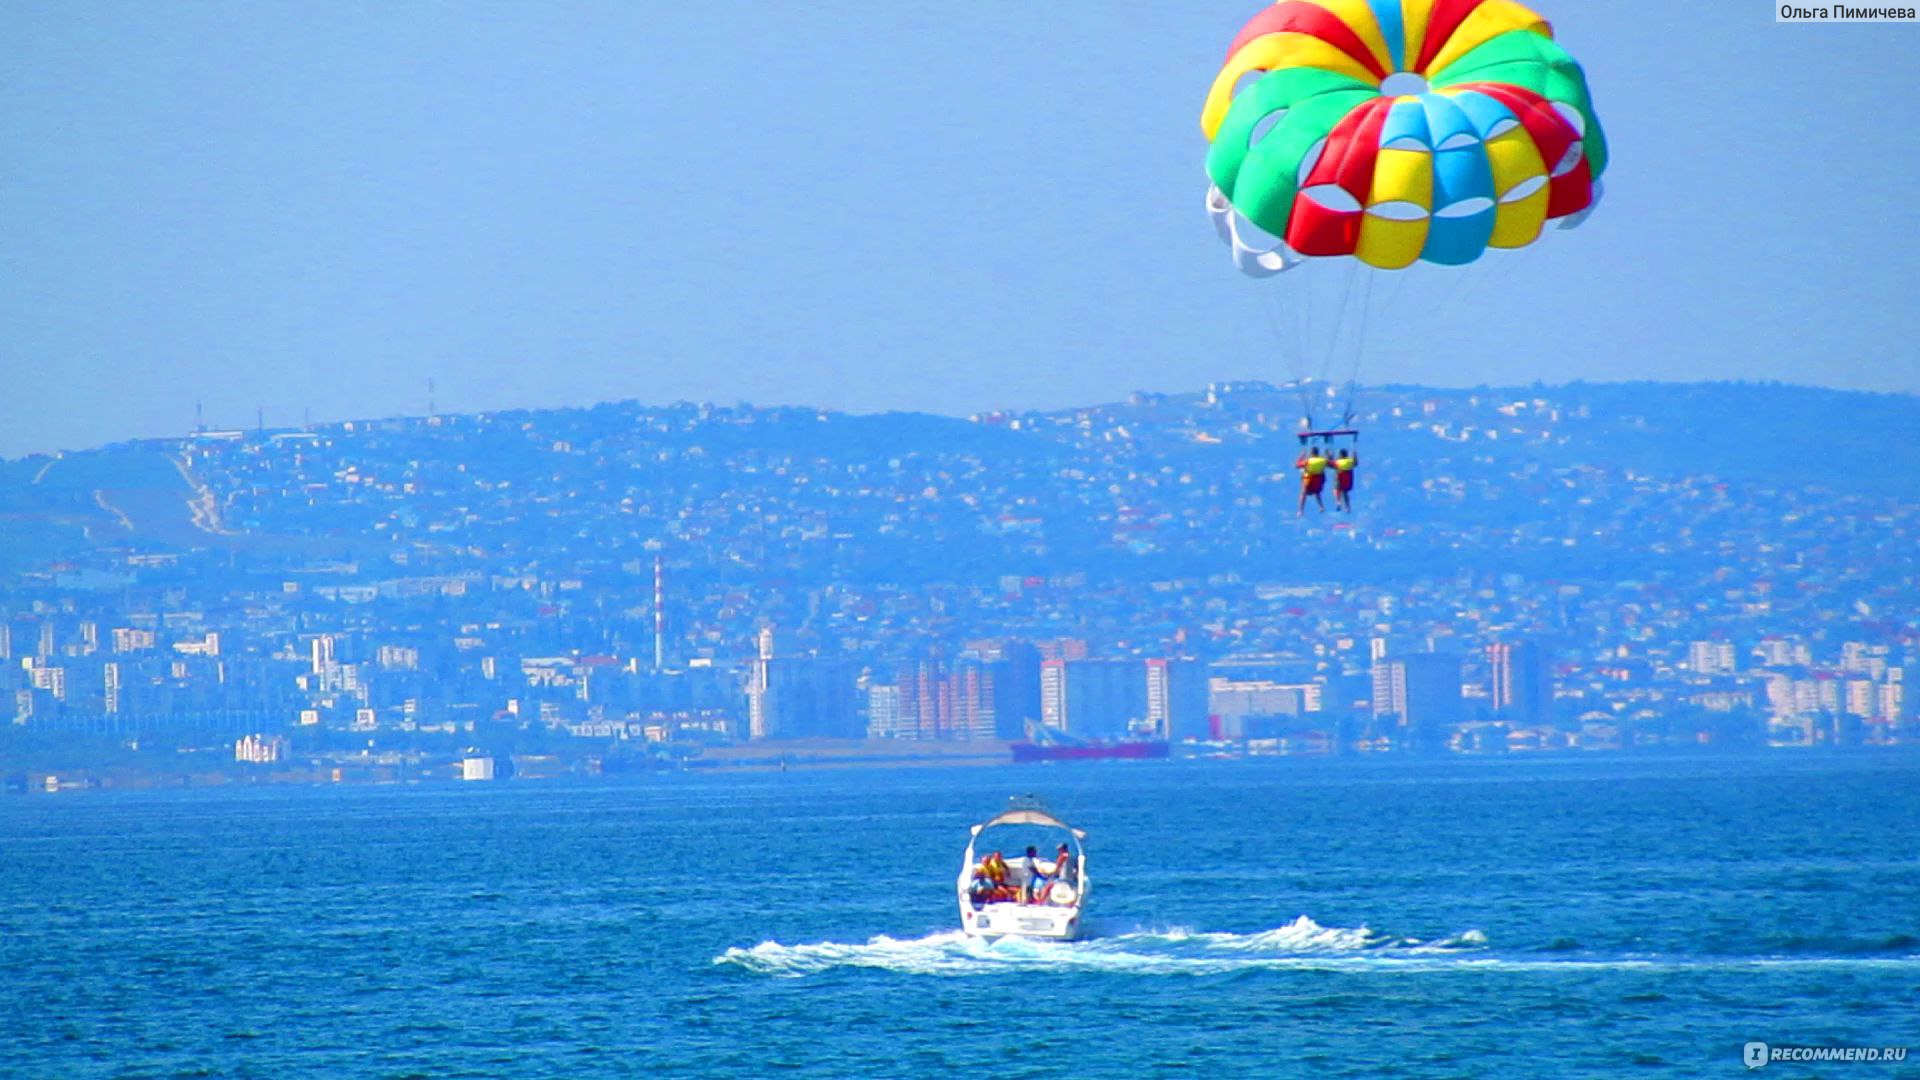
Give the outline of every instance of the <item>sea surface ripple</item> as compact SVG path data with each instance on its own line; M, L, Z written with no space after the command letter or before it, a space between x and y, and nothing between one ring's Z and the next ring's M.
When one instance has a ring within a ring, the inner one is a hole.
M659 776L617 783L88 792L0 800L0 1077L332 1076L933 1075L1105 1077L1187 1072L1228 1076L1734 1074L1744 1042L1920 1045L1920 757L1888 753L1698 758L1150 763ZM1082 942L974 941L955 931L954 881L969 825L1027 791L1088 832L1093 932ZM1895 1075L1892 1066L1850 1065L1846 1075Z

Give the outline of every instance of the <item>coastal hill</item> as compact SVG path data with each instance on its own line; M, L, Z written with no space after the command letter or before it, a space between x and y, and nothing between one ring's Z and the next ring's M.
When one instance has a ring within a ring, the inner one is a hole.
M1238 383L1081 408L950 417L907 413L851 415L807 408L638 403L335 423L304 430L209 432L0 463L0 573L123 574L130 556L201 549L223 553L231 567L267 569L331 560L398 557L418 566L619 561L667 547L723 577L916 582L1069 573L1127 577L1301 566L1305 575L1364 578L1431 574L1493 558L1520 572L1632 575L1704 555L1718 562L1726 545L1887 559L1889 533L1913 528L1920 478L1920 398L1767 384L1581 384L1460 390L1402 386L1364 387L1353 400L1362 463L1358 515L1295 518L1294 436L1304 401L1320 416L1341 415L1342 388ZM1361 545L1367 559L1302 559L1302 545Z

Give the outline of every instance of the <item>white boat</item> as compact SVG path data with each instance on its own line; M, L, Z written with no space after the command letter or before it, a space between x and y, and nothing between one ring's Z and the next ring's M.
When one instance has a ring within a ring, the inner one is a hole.
M963 930L970 936L989 938L1008 936L1072 941L1082 932L1089 885L1083 843L1086 834L1058 819L1031 797L1012 800L1008 810L973 827L956 886ZM1020 853L1006 858L989 842L982 842L983 833L1005 827L1030 827L1005 831L1004 836L1021 844ZM1056 840L1067 847L1067 858L1058 860ZM1048 838L1044 847L1038 840L1042 835ZM998 866L990 861L999 855Z

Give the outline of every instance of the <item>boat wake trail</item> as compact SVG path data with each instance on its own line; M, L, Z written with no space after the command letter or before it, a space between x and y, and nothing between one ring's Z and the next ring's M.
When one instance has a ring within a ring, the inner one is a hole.
M1367 928L1326 927L1303 915L1284 926L1254 933L1203 932L1180 928L1111 930L1074 943L1007 938L988 943L955 930L906 940L880 936L862 944L824 943L789 945L769 941L749 948L729 948L712 962L763 975L793 978L852 967L928 976L971 976L1035 972L1100 973L1148 976L1210 976L1252 971L1312 970L1363 973L1548 972L1732 970L1920 967L1920 956L1904 936L1869 952L1767 948L1760 953L1620 953L1589 951L1575 942L1556 940L1552 945L1496 949L1477 928L1430 941L1380 934Z
M1210 975L1261 969L1312 968L1438 958L1485 949L1487 939L1477 930L1433 942L1377 934L1366 928L1323 927L1304 915L1280 928L1245 934L1170 929L1121 931L1071 943L1009 938L988 942L954 931L903 940L880 936L862 944L825 943L793 945L768 942L748 948L730 948L713 962L776 976L803 976L840 968L872 968L901 973L940 976L983 975L1021 971L1091 972L1146 975Z

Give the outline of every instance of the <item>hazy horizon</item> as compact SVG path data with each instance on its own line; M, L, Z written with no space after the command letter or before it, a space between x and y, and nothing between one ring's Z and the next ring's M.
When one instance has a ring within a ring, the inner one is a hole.
M1174 396L1205 393L1206 383L1191 387L1173 387L1150 391L1139 388L1122 391L1104 400L1066 402L1042 406L1006 405L959 411L924 408L847 409L817 402L754 400L746 398L649 400L637 397L606 398L572 403L506 404L489 408L457 409L438 408L370 414L307 417L303 423L316 426L425 418L429 416L476 416L515 412L543 412L630 405L650 410L684 405L706 405L771 409L813 409L853 417L916 415L962 420L988 413L1054 412L1119 404L1135 393L1162 393ZM1360 385L1362 396L1369 386L1379 390L1416 389L1455 393L1479 390L1553 391L1581 385L1595 387L1647 385L1663 387L1770 386L1824 393L1920 398L1920 391L1881 391L1764 379L1727 379L1687 380L1636 379L1632 380L1584 379L1531 383L1484 383L1449 385L1429 382L1390 381ZM185 425L175 430L145 432L107 438L89 445L34 449L0 454L0 461L16 461L34 457L89 452L122 443L187 437L195 432L190 414ZM209 415L205 431L255 431L254 417L242 423L218 423ZM265 429L280 431L301 428L302 419L265 423ZM1279 386L1286 380L1266 379Z

